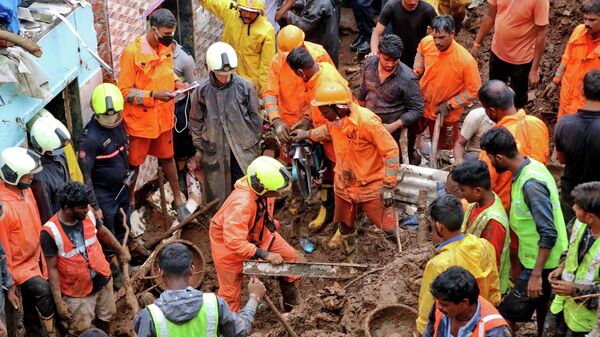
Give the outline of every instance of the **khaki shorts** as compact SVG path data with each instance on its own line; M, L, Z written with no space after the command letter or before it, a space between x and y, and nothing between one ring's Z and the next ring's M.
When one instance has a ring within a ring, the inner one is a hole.
M110 322L116 313L116 306L113 294L113 282L111 278L107 284L99 291L92 295L81 298L76 298L63 296L63 300L67 303L69 312L72 316L71 322L65 322L66 326L70 335L77 336L92 326L92 322L95 318L105 322Z

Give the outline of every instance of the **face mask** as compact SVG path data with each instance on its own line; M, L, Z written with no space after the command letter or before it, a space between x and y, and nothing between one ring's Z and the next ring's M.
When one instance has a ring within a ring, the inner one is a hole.
M23 190L27 189L28 188L31 186L31 182L29 183L22 183L20 182L16 185L18 189Z
M112 115L96 115L96 117L98 121L103 127L108 128L114 128L118 126L121 123L122 119L122 114L120 113L116 113Z
M163 36L156 30L157 33L159 37L158 40L158 42L165 46L169 46L173 43L174 39L174 36L172 35L167 35Z

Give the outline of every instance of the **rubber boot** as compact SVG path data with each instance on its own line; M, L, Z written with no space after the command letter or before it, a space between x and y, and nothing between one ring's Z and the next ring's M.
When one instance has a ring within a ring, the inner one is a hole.
M286 281L283 277L279 277L279 283L281 291L283 304L283 312L289 312L297 305L301 304L301 300L298 289L295 283Z
M339 248L341 245L341 241L342 241L340 229L341 224L337 222L336 226L337 228L334 235L333 236L327 244L327 248L331 249L331 250Z
M51 337L55 337L57 336L55 328L55 325L54 314L48 317L43 317L38 310L38 314L41 324L42 322L42 328L45 330L43 335L46 336Z
M346 234L342 234L340 233L342 249L346 257L346 261L349 263L355 263L358 255L357 246L357 231L355 227L350 233Z
M333 185L329 184L323 184L321 187L321 205L319 213L316 218L309 223L309 230L313 231L317 231L322 229L325 225L331 222L333 218L334 208L334 196Z
M110 266L111 273L113 278L113 286L115 289L119 289L123 286L124 282L124 277L121 268L121 264L120 264L116 255L109 255L108 258Z

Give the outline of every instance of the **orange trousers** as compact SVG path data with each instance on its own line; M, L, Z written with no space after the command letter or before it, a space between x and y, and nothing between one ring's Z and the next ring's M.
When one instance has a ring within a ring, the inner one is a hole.
M232 272L233 268L230 265L226 266L221 265L218 261L214 261L219 285L218 296L223 297L233 312L238 312L241 308L241 294L243 278L243 274L239 272ZM293 262L298 261L297 251L291 246L277 233L273 233L274 240L270 247L269 252L280 254L284 262ZM298 277L286 277L287 282L294 282L298 280ZM241 270L244 261L240 259L237 270ZM267 250L267 247L260 247L263 249Z
M394 229L397 224L397 215L393 207L385 208L383 201L380 197L366 202L358 203L352 203L336 195L335 200L334 223L342 223L349 228L354 228L354 224L359 207L364 211L373 224L384 231Z

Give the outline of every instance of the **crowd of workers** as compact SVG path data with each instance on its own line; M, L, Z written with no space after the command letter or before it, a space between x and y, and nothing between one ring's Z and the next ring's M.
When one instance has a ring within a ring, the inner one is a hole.
M136 315L133 326L138 336L242 336L249 335L257 306L267 289L254 277L248 284L248 301L242 309L242 262L260 258L275 265L299 259L295 249L278 233L279 223L274 217L275 198L288 194L294 182L288 168L292 144L307 141L322 148L324 165L319 177L321 209L307 227L316 232L331 222L337 228L327 247L341 249L349 262L357 261L359 240L355 222L359 209L393 241L398 220L392 203L401 160L398 142L406 129L410 163L418 165L427 156L426 135L433 136L439 115L444 117L437 147L453 151L454 165L448 179L447 192L428 207L435 251L423 274L416 325L419 336L515 336L515 323L529 321L536 311L539 336L583 336L596 326L600 273L600 173L600 144L594 130L600 131L600 0L590 0L583 4L583 23L574 29L555 75L543 94L554 95L560 85L560 107L554 137L556 159L566 166L558 187L546 165L550 157L550 135L543 121L525 112L528 89L537 87L549 16L549 0L489 0L489 9L472 46L461 46L455 39L470 1L447 1L393 0L384 3L376 26L373 21L370 1L354 0L352 6L360 33L350 48L369 55L364 61L362 81L355 97L338 71L340 2L310 0L303 6L287 0L268 18L263 0L199 0L204 7L224 22L224 36L206 50L207 78L199 79L191 56L172 38L178 23L169 9L158 9L149 18L149 30L124 49L117 84L104 83L94 90L91 103L94 113L74 148L68 129L45 110L28 122L29 147L10 147L0 152L0 336L16 336L21 315L28 336L98 336L108 332L116 311L113 289L123 285L122 266L132 258L122 243L130 213L135 207L135 180L148 154L157 157L174 195L173 207L181 221L191 216L184 201L186 164L195 162L204 203L217 199L208 235L219 285L218 296L191 288L190 280L195 271L188 247L177 243L167 244L158 255L158 266L167 290ZM483 83L475 57L492 25L495 29L491 48L489 81ZM295 276L279 278L285 312L301 302ZM280 146L275 158L261 154L263 121L273 129ZM468 110L478 102L481 108Z

